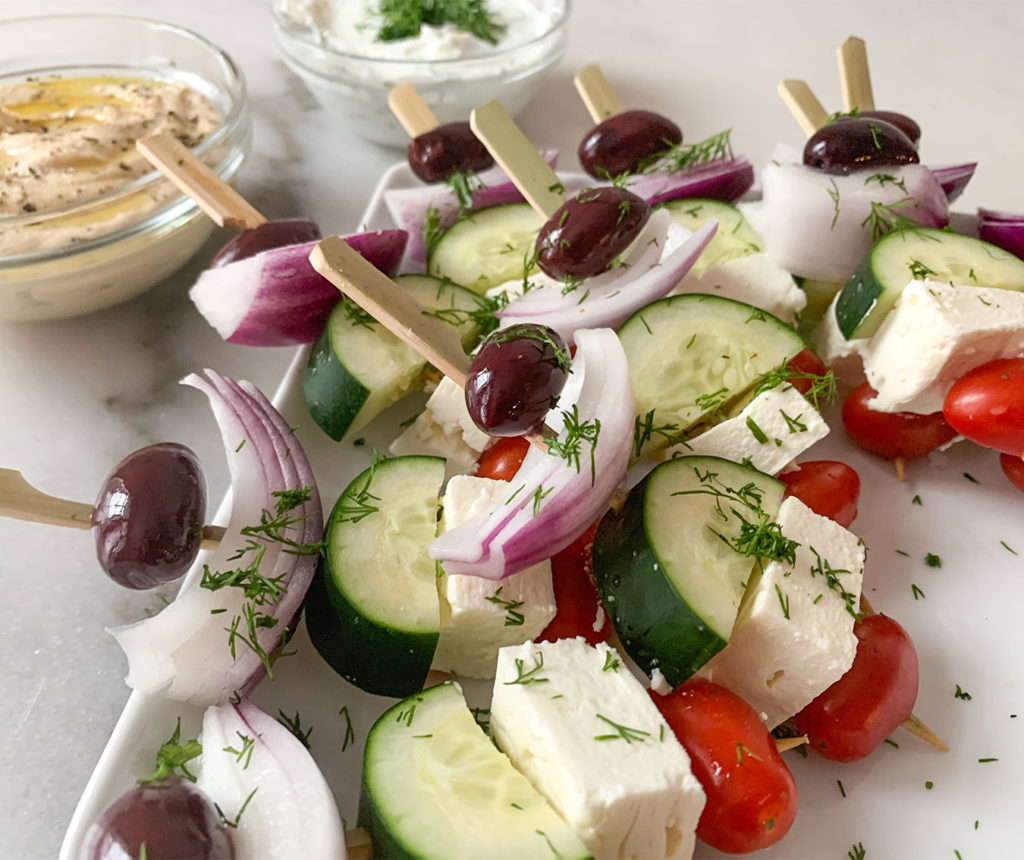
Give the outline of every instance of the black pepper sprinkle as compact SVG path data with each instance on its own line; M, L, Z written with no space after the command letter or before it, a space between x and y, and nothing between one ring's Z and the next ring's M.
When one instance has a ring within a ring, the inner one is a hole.
M31 203L27 202L22 206L22 210L27 213L31 213L37 211L37 207Z

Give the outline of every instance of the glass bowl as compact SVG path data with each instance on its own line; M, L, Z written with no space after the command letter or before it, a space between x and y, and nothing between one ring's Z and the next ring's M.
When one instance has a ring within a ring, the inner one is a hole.
M409 139L387 106L387 94L393 85L402 81L413 85L441 122L467 121L470 110L492 99L498 99L513 116L526 106L538 88L542 74L564 54L567 43L570 0L551 0L552 14L549 25L541 34L506 47L499 45L492 51L454 59L420 59L412 57L383 57L347 52L331 46L328 32L330 9L322 0L272 0L274 29L286 64L301 77L320 103L365 139L391 146L404 146Z
M0 218L0 238L7 237L0 261L0 321L33 321L72 317L110 307L135 297L170 275L195 253L214 227L197 206L154 170L123 187L81 203ZM0 21L0 84L17 82L36 75L142 77L186 83L212 100L223 118L219 124L194 151L225 180L232 180L247 156L252 142L244 77L232 58L202 37L177 26L140 18L88 14L33 17Z

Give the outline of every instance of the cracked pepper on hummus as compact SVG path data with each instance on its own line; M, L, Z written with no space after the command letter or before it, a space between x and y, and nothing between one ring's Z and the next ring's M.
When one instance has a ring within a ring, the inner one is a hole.
M0 85L0 219L50 211L84 203L124 187L153 169L135 149L135 141L147 135L167 131L194 147L221 123L222 115L209 99L185 83L137 78L97 77L41 78ZM82 217L27 223L20 217L18 226L0 224L0 256L73 245L111 232L145 217L176 192L165 182L150 192L130 197L109 209L99 208Z

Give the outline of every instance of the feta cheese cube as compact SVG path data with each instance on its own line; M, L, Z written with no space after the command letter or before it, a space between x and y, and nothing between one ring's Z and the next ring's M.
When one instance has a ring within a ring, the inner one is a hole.
M867 379L878 394L868 405L885 412L908 411L925 414L940 411L946 394L957 379L971 369L994 359L1024 356L1024 293L1002 289L915 280L905 288L898 301L869 342L860 349Z
M857 642L853 628L861 590L865 550L857 537L831 520L815 513L793 496L782 503L776 520L787 538L798 542L794 564L772 561L765 565L761 576L753 575L727 646L702 668L699 674L734 691L758 711L770 730L792 716L837 680L852 666Z
M699 275L691 271L674 290L674 294L689 293L707 293L745 302L768 312L788 323L792 323L806 304L806 297L789 273L762 253L756 253L711 265Z
M817 410L791 385L784 383L757 396L735 417L726 420L688 441L671 447L667 452L668 456L697 455L712 455L738 462L748 461L757 469L769 474L776 474L810 446L828 434L829 428Z
M481 431L472 420L466 407L463 389L445 376L426 402L426 410L418 416L415 422L393 441L389 450L394 455L424 454L444 456L448 461L448 475L467 472L473 469L480 454L493 443L493 438Z
M499 649L504 646L518 644L537 637L553 618L556 611L549 561L543 561L509 577L496 581L468 575L442 575L438 584L441 599L440 636L432 668L462 676L488 679L493 678ZM443 500L443 511L439 532L447 531L476 515L493 509L504 502L512 491L507 482L456 474L448 483Z
M704 806L705 793L691 771L689 757L649 697L615 650L603 644L591 648L582 638L501 648L492 699L490 729L499 747L566 820L597 859L692 857L696 825Z

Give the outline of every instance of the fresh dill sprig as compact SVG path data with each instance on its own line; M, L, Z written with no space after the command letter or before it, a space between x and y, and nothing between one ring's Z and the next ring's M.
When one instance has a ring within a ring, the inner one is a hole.
M543 355L544 347L550 348L555 365L562 371L571 372L571 357L563 341L556 340L546 327L524 324L492 332L484 345L498 345L509 342L527 340L535 341L540 345L536 347Z
M372 330L378 324L374 317L360 307L357 303L347 296L342 295L340 303L342 312L345 318L354 326L362 327Z
M832 568L828 560L823 558L811 545L809 550L815 557L815 563L810 569L811 578L819 575L823 577L828 587L837 593L843 601L845 610L858 622L859 616L857 609L857 599L855 595L846 590L839 579L840 574L850 574L849 570Z
M236 759L236 763L242 763L243 757L245 760L242 769L247 769L250 764L255 742L254 738L236 731L241 741L240 748L236 749L230 746L222 747L222 751L235 755Z
M811 385L804 395L820 412L821 402L828 403L834 402L837 396L837 386L833 370L828 370L823 374L798 371L784 366L760 375L752 391L754 397L785 383L790 383L794 380L811 380Z
M343 706L339 711L339 716L343 717L345 721L345 729L342 744L342 753L351 745L355 743L355 735L350 715L348 706Z
M380 0L370 14L378 27L375 40L383 43L418 37L423 25L439 27L449 23L460 31L468 33L494 46L505 29L505 25L497 23L487 9L484 0Z
M423 227L423 241L426 255L428 259L432 256L441 238L446 231L447 227L443 224L439 210L435 207L431 205L426 209Z
M497 329L499 322L497 312L506 306L509 301L508 294L503 291L492 296L473 294L472 298L475 305L473 308L458 308L454 306L454 294L451 299L451 306L434 310L423 310L423 315L435 318L457 327L470 323L479 329L481 334L485 336Z
M627 744L638 743L642 743L650 736L649 732L628 727L617 723L599 713L595 717L615 729L614 733L594 736L594 740L603 741L620 739L625 740Z
M499 586L493 595L487 596L484 599L489 602L493 603L504 608L506 613L505 617L504 626L520 626L524 624L525 618L524 614L518 611L524 604L524 601L519 601L505 600L500 596L504 586Z
M547 683L549 679L541 677L537 674L542 670L544 663L543 652L535 652L533 658L535 664L532 669L526 670L524 660L520 658L513 659L517 674L515 679L504 683L504 685L524 685L532 683Z
M372 494L370 490L377 468L386 458L382 456L374 449L371 453L371 464L359 479L348 486L340 498L334 510L334 515L339 523L348 522L357 523L367 516L379 511L379 507L371 504L369 500L380 501L379 497Z
M659 436L667 441L672 441L679 429L678 424L668 423L661 425L654 424L655 409L651 408L643 417L636 416L634 420L633 447L633 458L639 458L645 445L655 436Z
M727 129L695 143L680 143L672 147L666 152L653 156L649 162L640 166L639 172L666 171L670 173L680 173L715 160L729 159L734 158L730 140L731 129Z
M561 411L564 423L564 436L546 440L549 453L564 460L579 473L581 469L581 456L583 443L589 444L592 485L596 479L595 450L601 427L600 420L596 418L590 421L581 421L577 405L573 404L570 409Z
M224 825L233 829L237 829L243 814L258 790L258 787L252 790L246 798L239 809L234 819L227 818L218 804L213 804L221 821Z
M312 725L303 731L300 714L297 710L294 717L288 717L283 711L279 709L277 719L278 722L289 730L300 742L307 750L311 749L309 738L313 730Z
M444 181L455 197L458 206L461 211L465 211L471 209L473 205L473 194L482 188L483 184L475 173L457 171L450 174Z
M887 205L873 200L870 205L870 212L861 223L860 227L869 227L873 243L888 233L907 230L912 231L920 231L922 225L897 211L902 208L916 208L919 204L913 197L907 196Z
M202 754L202 746L197 739L186 740L184 744L180 743L181 733L181 720L179 716L176 723L176 727L170 738L161 745L155 757L155 769L151 774L138 780L139 785L152 784L162 782L169 777L178 775L194 783L198 778L185 767L188 763Z

